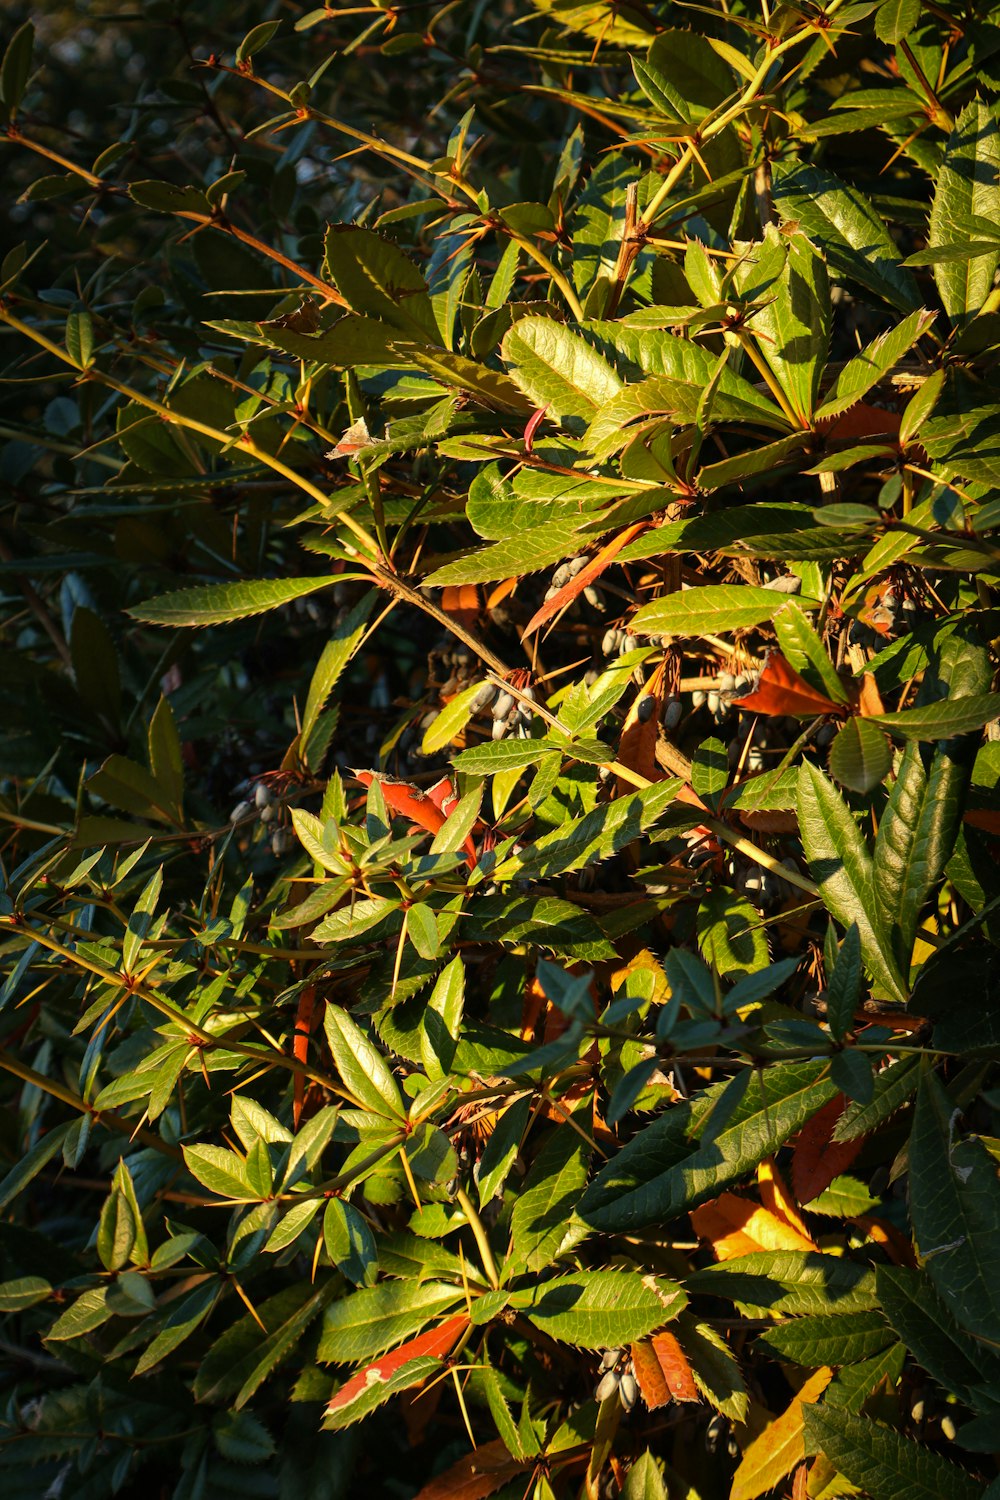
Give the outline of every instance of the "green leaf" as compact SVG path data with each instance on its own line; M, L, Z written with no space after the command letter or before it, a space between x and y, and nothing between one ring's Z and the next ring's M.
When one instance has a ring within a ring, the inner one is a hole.
M857 923L864 962L879 986L894 1000L905 999L904 985L876 906L872 859L850 810L831 783L816 766L806 761L799 767L798 816L805 856L827 907L844 927Z
M243 38L236 50L235 59L237 65L251 58L261 51L271 40L281 25L280 20L263 22L253 27Z
M181 823L183 816L184 782L184 767L182 746L169 700L164 696L160 700L151 718L147 734L147 744L151 771L158 784L166 791L176 822Z
M361 1107L390 1120L401 1121L405 1118L405 1108L396 1082L384 1058L368 1037L339 1004L327 1004L324 1016L324 1028L335 1066L347 1089Z
M996 106L977 99L963 109L946 144L938 172L929 224L928 249L934 249L962 237L962 221L975 214L995 227L1000 223L1000 128ZM1000 241L983 253L935 263L934 279L950 320L961 330L982 307L992 289L995 272L1000 264Z
M574 1208L586 1185L590 1152L586 1142L569 1123L558 1126L535 1158L513 1210L510 1226L514 1249L505 1269L508 1276L522 1270L538 1271L555 1262L567 1243L571 1246L580 1238L570 1222Z
M883 42L893 45L908 38L917 30L921 12L921 0L883 0L876 11L874 26L876 36Z
M799 231L780 233L775 225L768 225L763 243L746 247L734 279L734 286L746 304L760 304L748 319L748 329L794 411L805 424L811 419L817 401L820 380L826 364L830 334L831 307L825 262L806 234Z
M855 1140L869 1134L893 1116L907 1101L916 1089L919 1078L919 1057L906 1057L890 1064L887 1068L875 1075L872 1102L865 1104L851 1102L836 1123L832 1139L837 1142Z
M875 904L884 930L892 934L895 953L904 970L908 969L920 914L942 875L952 853L959 832L969 774L968 764L941 745L929 759L918 743L908 742L876 838L873 861ZM945 705L964 700L941 700Z
M937 315L922 309L911 314L895 327L879 335L844 366L815 415L818 421L831 419L850 409L876 384L888 375L932 324Z
M526 417L532 411L532 401L527 399L513 379L493 369L457 354L433 348L409 344L396 346L409 362L433 377L443 386L460 391L472 397L491 410Z
M773 193L775 206L784 221L793 221L823 249L833 272L853 280L903 313L909 313L922 305L918 286L910 272L900 265L900 255L886 227L862 195L826 169L809 164L781 162L774 166Z
M586 518L583 514L576 514L570 519L559 518L537 527L530 527L488 547L469 551L457 559L438 568L425 581L426 585L432 587L488 582L538 571L571 555L583 544L578 531Z
M960 735L980 728L1000 716L1000 694L987 693L944 698L907 710L870 716L870 722L881 726L899 737L910 740L938 740Z
M548 760L553 755L558 756L561 747L549 740L518 740L512 739L475 746L456 755L453 759L455 769L474 776L494 775L506 771L510 771ZM609 750L608 759L613 757Z
M787 601L782 608L773 618L773 625L780 649L793 668L836 703L848 703L849 695L819 635L803 610L793 601Z
M772 1154L836 1093L822 1061L777 1065L752 1075L725 1119L699 1146L727 1084L713 1085L689 1105L672 1106L662 1117L636 1135L600 1171L578 1205L578 1214L591 1228L604 1232L621 1232L672 1219L712 1197L751 1171L764 1157Z
M651 418L670 419L677 422L696 422L706 387L712 382L711 421L752 424L787 432L788 420L777 405L724 365L719 372L718 361L699 346L678 338L676 351L667 341L671 335L661 333L657 339L658 352L676 352L681 371L655 375L623 389L602 404L584 434L587 448L598 460L605 460L622 448L633 436L628 424ZM623 341L629 330L621 330L617 342ZM652 335L635 335L649 342Z
M963 1469L869 1417L858 1417L826 1404L806 1406L802 1411L808 1452L822 1453L836 1469L873 1500L979 1500L982 1485Z
M261 1421L250 1412L227 1411L216 1414L212 1421L212 1432L216 1448L223 1458L235 1463L250 1464L262 1464L275 1453L274 1440Z
M58 1342L78 1338L103 1325L112 1315L106 1304L109 1287L101 1286L83 1292L60 1316L45 1334L45 1342Z
M629 1470L622 1493L622 1500L669 1500L669 1492L651 1451L647 1449L632 1466Z
M516 1159L529 1119L531 1100L526 1096L505 1110L496 1124L485 1147L480 1165L477 1187L480 1206L486 1207L502 1188Z
M778 1358L814 1368L827 1365L836 1367L861 1361L879 1352L893 1342L893 1333L880 1312L873 1310L866 1312L857 1312L848 1317L822 1314L804 1316L783 1323L761 1335L759 1343Z
M0 1312L20 1312L47 1300L52 1294L53 1289L50 1283L42 1277L34 1276L27 1276L0 1283Z
M892 769L892 749L887 736L871 723L871 719L855 716L848 719L838 733L830 748L829 767L831 776L845 788L867 795L883 782Z
M620 1270L599 1270L549 1280L511 1295L509 1305L525 1315L532 1324L550 1337L581 1348L594 1349L628 1344L669 1323L686 1306L686 1295L676 1284L658 1277L636 1277L632 1272Z
M425 342L437 343L439 335L425 279L416 266L392 240L371 230L348 224L331 224L327 231L325 242L325 262L327 274L354 313L366 315Z
M633 633L693 636L749 628L773 618L787 601L778 591L746 584L704 585L668 594L640 608L629 624Z
M160 895L163 879L163 869L161 865L153 874L133 907L123 941L122 956L122 966L126 975L132 975L152 925L152 920Z
M870 1312L878 1307L873 1270L844 1258L812 1251L759 1251L705 1268L686 1278L687 1290L730 1299L746 1316L851 1315Z
M114 1189L103 1207L99 1223L97 1239L98 1254L106 1270L114 1272L120 1271L129 1262L136 1239L136 1223L131 1204L125 1194Z
M711 45L707 37L691 30L667 29L659 34L650 47L645 63L633 56L632 65L638 83L655 108L668 119L698 124L734 92L734 79L731 70Z
M439 1313L464 1300L460 1286L449 1286L431 1281L415 1284L409 1282L389 1281L342 1298L326 1308L317 1355L319 1362L345 1364L372 1359L418 1332Z
M1000 1282L995 1273L996 1246L1000 1235L1000 1190L995 1161L976 1137L957 1138L957 1110L932 1072L921 1078L909 1147L909 1192L911 1221L921 1263L942 1299L962 1328L982 1339L1000 1345Z
M32 21L25 21L14 33L7 45L0 68L0 101L5 106L9 120L14 121L29 81L35 33Z
M192 1175L213 1194L222 1198L246 1202L255 1201L258 1197L248 1178L245 1163L236 1153L215 1146L198 1144L183 1147L185 1163Z
M519 320L505 335L501 352L514 381L537 408L547 407L551 419L580 426L592 421L600 407L622 389L622 382L610 365L577 333L549 318L526 317Z
M847 1098L863 1104L871 1103L874 1091L871 1060L864 1053L851 1049L846 1049L834 1054L830 1061L830 1079Z
M493 879L504 882L514 879L545 879L584 867L591 867L629 847L656 822L675 798L683 783L670 779L595 808L580 819L567 822L537 839L521 853L501 862L493 872Z
M300 741L302 745L308 747L309 738L324 707L339 679L356 652L365 634L367 621L377 597L377 591L373 590L364 596L335 628L332 636L324 648L311 679L302 718Z
M854 1015L861 1002L861 949L859 932L856 923L852 923L846 932L838 953L833 970L829 977L827 991L827 1011L830 1028L834 1038L841 1041L853 1025Z
M876 1269L877 1291L885 1318L916 1360L948 1391L975 1408L978 1394L984 1393L990 1405L996 1406L995 1392L1000 1388L1000 1358L960 1328L936 1293L926 1274L911 1267L879 1265Z
M400 910L400 902L386 898L374 897L363 899L342 907L330 915L313 930L312 940L321 943L341 943L355 941L362 935L371 931ZM300 817L293 817L297 830L301 836Z
M375 1239L365 1220L350 1204L338 1199L332 1199L327 1203L323 1220L323 1235L325 1248L331 1260L349 1281L360 1286L372 1286L378 1274L378 1254Z
M258 580L193 588L159 596L129 610L132 617L145 623L169 626L201 626L238 620L265 613L336 583L334 575L280 580Z
M406 1362L386 1376L379 1374L357 1397L346 1406L326 1411L323 1420L323 1429L338 1430L344 1428L366 1417L396 1394L422 1384L443 1368L443 1360L432 1356L418 1356Z
M314 1288L308 1281L300 1281L267 1298L255 1309L260 1322L248 1313L238 1319L211 1346L200 1362L194 1384L194 1395L199 1402L231 1402L239 1410L252 1398L261 1386L295 1350L309 1327L337 1294L339 1281L333 1277L323 1285Z
M465 995L465 970L461 954L456 954L438 976L422 1019L421 1036L421 1055L427 1076L432 1079L442 1078L451 1071L460 1034Z

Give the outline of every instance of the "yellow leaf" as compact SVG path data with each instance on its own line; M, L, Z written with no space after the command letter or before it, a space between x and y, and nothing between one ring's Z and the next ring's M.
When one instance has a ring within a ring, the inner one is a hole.
M803 1422L802 1407L814 1403L832 1379L832 1370L824 1367L813 1374L805 1383L786 1411L772 1421L749 1445L735 1474L729 1500L752 1500L777 1486L804 1457Z
M732 1193L724 1193L718 1198L691 1212L691 1221L697 1234L710 1242L719 1260L727 1260L760 1250L816 1250L816 1244L805 1231L769 1209Z

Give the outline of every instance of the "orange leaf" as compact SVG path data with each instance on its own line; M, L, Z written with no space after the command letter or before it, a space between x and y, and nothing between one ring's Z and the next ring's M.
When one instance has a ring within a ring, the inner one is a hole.
M653 782L663 779L665 774L658 765L655 755L663 697L664 664L661 663L630 707L620 736L617 758L622 765ZM651 696L654 701L653 708L644 721L639 717L638 708L640 701ZM620 776L617 780L618 795L625 795L634 791L635 787Z
M727 1192L715 1200L703 1205L691 1213L691 1222L700 1237L709 1240L718 1259L728 1260L761 1250L816 1250L815 1243L804 1229L749 1199Z
M752 1500L777 1486L804 1458L803 1405L815 1403L832 1378L832 1371L825 1367L814 1372L802 1387L785 1412L770 1422L748 1446L733 1478L729 1500Z
M780 652L771 652L760 675L758 685L754 691L742 698L733 700L734 705L750 711L766 715L812 716L839 712L840 706L813 688L790 664Z
M880 715L886 711L873 674L865 672L862 678L859 699L859 708L862 716Z
M665 1405L671 1400L682 1401L699 1401L700 1397L689 1362L675 1336L665 1331L630 1346L634 1373L646 1406L652 1410Z
M799 1133L793 1148L791 1173L793 1189L799 1203L808 1203L821 1194L834 1179L848 1168L860 1152L864 1137L842 1143L831 1140L833 1129L846 1105L845 1096L838 1095L815 1114Z
M868 1234L872 1241L881 1247L892 1262L897 1265L914 1266L916 1262L913 1245L910 1238L890 1223L873 1215L859 1215L849 1221Z
M478 586L473 584L458 586L448 586L442 589L440 603L443 611L454 618L467 629L471 629L476 623L481 611L481 598Z
M451 785L446 778L435 786L430 793L425 793L408 783L377 776L368 770L354 773L363 786L370 787L375 780L379 781L387 807L396 814L406 817L433 835L438 833L446 821L446 814L443 807L449 793L454 801ZM466 838L464 847L470 869L475 867L478 859L471 836Z
M528 1462L513 1458L501 1440L497 1439L480 1446L465 1456L443 1474L435 1478L419 1492L415 1500L485 1500L528 1467Z
M805 1239L810 1239L808 1230L799 1212L794 1199L772 1158L766 1158L758 1166L758 1185L762 1204L770 1212L785 1223Z
M901 415L860 401L840 416L821 420L816 424L818 431L835 440L878 437L895 438L898 434Z
M529 622L523 633L523 639L527 637L571 602L597 577L612 563L615 557L628 543L646 530L650 524L647 519L628 526L602 548L589 563L554 595L543 603Z
M355 1373L334 1396L326 1408L330 1412L336 1412L351 1404L359 1395L372 1386L386 1381L405 1365L420 1357L446 1357L469 1325L469 1317L465 1312L449 1318L439 1325L414 1338Z

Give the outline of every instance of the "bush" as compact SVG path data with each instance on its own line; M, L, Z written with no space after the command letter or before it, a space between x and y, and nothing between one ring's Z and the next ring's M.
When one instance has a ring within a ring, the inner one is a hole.
M997 1496L995 1419L1000 1408L998 878L997 606L1000 301L1000 21L995 10L920 3L732 6L561 0L328 9L153 0L133 11L49 4L9 35L0 79L19 244L2 261L2 755L0 1308L5 1320L3 1495L209 1497L661 1497Z

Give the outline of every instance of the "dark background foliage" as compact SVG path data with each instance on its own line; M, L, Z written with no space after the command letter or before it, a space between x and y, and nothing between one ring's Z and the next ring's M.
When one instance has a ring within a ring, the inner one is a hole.
M899 1496L995 1496L1000 1198L996 1109L996 548L1000 22L990 5L581 4L553 0L340 6L79 2L3 12L6 235L0 281L0 1337L4 1495L525 1497Z

